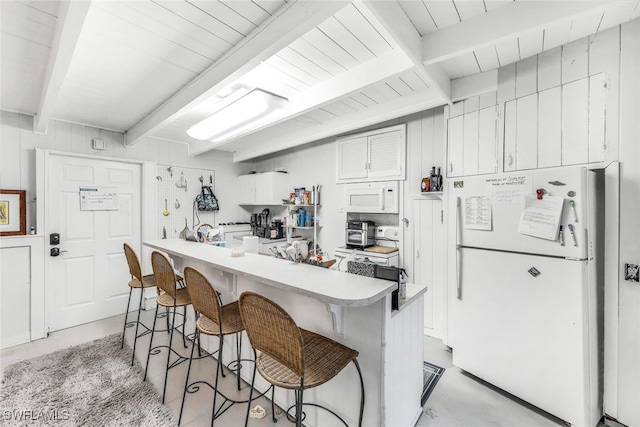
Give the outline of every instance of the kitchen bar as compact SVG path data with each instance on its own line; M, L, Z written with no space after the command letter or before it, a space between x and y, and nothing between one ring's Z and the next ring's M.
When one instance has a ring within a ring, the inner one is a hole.
M397 311L391 311L391 294L396 286L395 282L361 276L250 253L233 257L231 249L175 239L145 241L144 246L167 253L173 261L176 269L181 272L186 265L202 271L221 294L224 303L237 299L242 292L250 290L264 295L280 304L300 326L336 340L358 351L360 364L363 372L366 396L363 425L390 426L413 426L421 413L422 370L423 358L422 341L423 295L427 287L407 283L407 296ZM352 425L356 425L360 398L356 371L347 369L332 381L307 394L308 401L332 408ZM305 424L312 426L330 426L336 421L324 412L308 409ZM284 409L293 403L293 394L278 389L275 396L276 404ZM243 334L243 357L249 357L250 347ZM241 374L244 380L249 380L250 370L245 368ZM193 330L193 318L189 316L186 331ZM262 391L268 386L264 381L255 386ZM231 360L232 354L224 352L223 360ZM225 349L233 349L233 345L226 345Z

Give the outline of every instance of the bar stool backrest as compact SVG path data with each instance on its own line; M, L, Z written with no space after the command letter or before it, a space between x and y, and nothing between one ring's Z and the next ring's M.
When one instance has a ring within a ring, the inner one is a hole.
M239 299L240 314L250 342L253 348L267 354L293 371L298 377L303 377L304 371L304 348L302 335L297 325L287 312L276 303L261 295L251 292L243 292Z
M222 325L220 303L215 290L208 280L204 275L194 268L186 266L184 270L185 283L193 306L196 311L213 321L218 325Z
M153 251L151 258L152 266L156 282L156 286L161 290L165 292L173 298L176 299L176 279L175 272L168 258L163 254L157 251Z
M131 276L137 279L142 283L142 274L139 259L133 248L126 243L124 243L124 250L128 265Z

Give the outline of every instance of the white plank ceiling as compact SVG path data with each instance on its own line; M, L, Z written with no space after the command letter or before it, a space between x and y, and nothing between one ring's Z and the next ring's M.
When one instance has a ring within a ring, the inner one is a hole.
M584 1L472 0L341 0L329 1L307 0L105 0L83 1L4 0L0 2L2 47L0 109L34 115L34 131L46 132L50 118L124 132L127 146L148 138L189 144L192 156L213 149L235 151L235 160L242 161L354 130L361 127L451 102L450 81L495 69L640 17L639 0ZM186 135L186 129L209 115L217 98L209 99L228 87L261 88L289 99L291 111L276 121L222 143L195 140Z

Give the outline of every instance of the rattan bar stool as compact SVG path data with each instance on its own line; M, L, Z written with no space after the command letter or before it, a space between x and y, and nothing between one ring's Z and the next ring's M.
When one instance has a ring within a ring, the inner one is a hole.
M144 380L146 380L149 366L149 362L151 355L159 354L162 348L168 348L163 391L162 398L164 404L167 384L168 370L189 359L182 356L172 348L174 330L182 326L182 336L184 348L187 348L184 329L186 321L186 307L191 305L191 299L186 288L178 288L176 285L177 280L175 271L168 258L163 254L157 251L153 251L151 258L152 266L159 294L156 300L157 304L155 313L145 370ZM161 306L172 310L172 320L169 329L169 333L170 337L168 346L164 345L153 347L154 332L160 332L155 329L158 316L158 308ZM183 307L183 321L181 325L176 325L175 321L176 313L178 307ZM173 362L171 362L171 353L174 353L178 358Z
M138 338L150 333L150 330L144 323L140 322L140 317L145 288L149 288L156 287L155 278L154 274L142 275L141 265L138 257L136 253L130 245L124 242L124 251L127 261L131 278L128 284L130 288L122 335L121 348L123 348L126 330L127 327L131 327L135 324L134 342L131 363L133 365L135 358L135 351ZM136 321L128 322L128 318L133 289L140 289L140 298L138 312ZM176 275L177 282L183 282L183 277ZM139 326L144 328L143 332L139 334Z
M346 422L332 410L313 403L303 403L303 390L319 386L333 378L352 361L355 365L360 379L361 399L358 425L362 426L365 396L364 384L360 367L357 360L358 352L326 337L298 327L294 321L282 307L265 297L252 292L243 292L239 299L240 314L255 356L257 351L261 352L256 358L251 386L253 391L256 370L272 386L295 390L295 405L289 408L286 413L288 419L300 427L304 419L303 405L309 405L321 408L331 413L347 426ZM250 403L247 408L245 427L248 423L250 408ZM275 423L274 403L272 398L272 416ZM295 407L295 418L288 412Z
M199 314L196 324L196 329L191 352L178 423L182 421L182 416L187 393L194 393L198 391L200 385L205 385L214 390L214 394L211 425L213 426L214 420L225 412L235 403L248 403L248 400L239 401L226 396L218 389L219 375L225 376L223 368L222 355L225 335L236 334L236 359L227 365L228 369L236 372L237 382L237 389L241 391L240 372L242 366L241 361L246 359L241 359L241 339L240 335L244 328L240 315L237 301L222 305L220 295L202 273L191 267L185 267L184 272L186 287L190 295L194 309ZM189 379L194 353L196 337L199 345L201 334L218 337L218 349L212 353L208 353L198 358L207 357L217 353L217 362L215 384L212 385L205 381L195 381L189 384ZM224 400L218 409L217 407L217 397L219 393Z

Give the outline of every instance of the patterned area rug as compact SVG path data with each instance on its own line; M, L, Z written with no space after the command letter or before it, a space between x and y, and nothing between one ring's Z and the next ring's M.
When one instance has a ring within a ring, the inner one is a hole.
M7 426L171 426L178 425L170 409L162 403L150 381L143 382L143 370L136 360L134 367L130 366L131 349L125 345L125 349L120 349L120 334L115 334L104 338L10 365L6 367L0 391L0 425Z
M445 370L444 368L431 364L427 362L423 362L423 389L421 401L421 405L424 406L431 393Z

